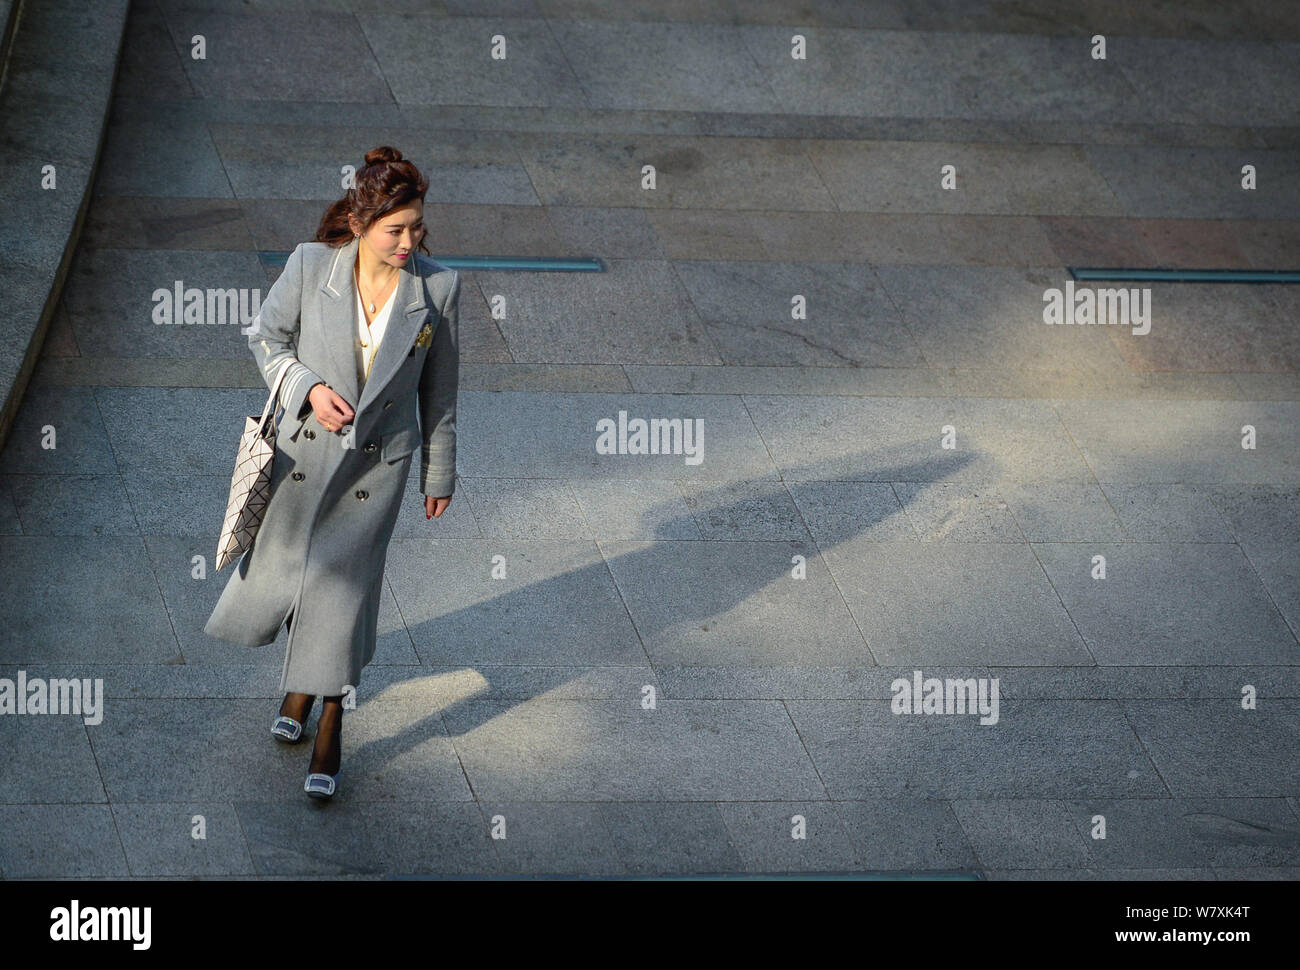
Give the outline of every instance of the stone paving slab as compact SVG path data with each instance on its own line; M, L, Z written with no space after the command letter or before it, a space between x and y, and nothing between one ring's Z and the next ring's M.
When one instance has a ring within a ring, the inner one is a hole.
M247 334L239 332L250 325L269 289L256 256L250 253L212 252L172 253L110 249L96 250L78 259L63 298L82 355L104 357L244 358L249 354ZM171 296L179 282L182 289L248 291L231 306L228 300L208 298L202 319L191 322L184 317L184 306L160 305L155 294L161 289Z
M183 116L180 120L165 121L155 120L115 123L108 130L99 167L96 172L95 192L111 195L230 199L233 195L229 181L222 168L207 127L199 122Z
M386 575L418 654L424 663L589 663L636 664L645 661L645 654L601 551L591 540L524 540L502 537L481 539L394 539L390 544ZM554 609L556 603L568 604L565 610ZM430 577L447 577L447 581L430 581Z
M1264 542L1272 540L1283 542L1300 542L1300 485L1218 485L1209 490L1213 500L1234 538L1240 542Z
M300 878L326 876L358 875L383 876L383 871L366 817L357 811L323 812L317 804L305 798L270 801L252 801L240 798L234 804L255 874L262 876L276 875ZM457 845L464 852L462 842Z
M1105 868L1228 866L1248 868L1296 865L1300 852L1300 821L1282 798L1224 798L1220 799L1142 799L1067 803L1066 807L1082 838L1086 839L1091 858ZM1093 838L1097 815L1105 819L1105 839Z
M959 481L1089 481L1093 477L1064 425L1048 402L980 399L911 399L744 395L744 403L784 480L817 480L914 482ZM943 448L944 427L952 427L952 448Z
M553 699L586 699L609 700L624 698L647 684L658 684L658 674L645 663L618 665L479 663L472 666L453 664L386 663L378 661L367 667L358 691L358 703L412 703L441 709L468 699L525 700L544 695ZM280 658L273 663L195 664L176 662L159 664L79 663L0 664L0 676L14 679L22 669L31 677L52 678L85 677L102 679L105 699L254 699L266 701L266 710L273 715L282 695L278 692ZM692 691L674 688L674 693L684 697L696 696ZM78 720L72 715L65 723L72 724ZM74 745L79 735L68 735Z
M1126 38L1118 47L1118 67L1154 121L1207 121L1215 123L1249 114L1261 124L1292 124L1300 89L1291 54L1284 45L1260 41L1196 40L1177 38Z
M458 401L458 471L467 477L683 480L745 480L777 477L777 471L743 400L729 395L636 395L601 393L574 394L567 400L536 393L462 391ZM651 455L596 453L597 421L610 420L616 433L620 410L631 418L692 418L704 427L702 461L688 465L686 453Z
M1275 797L1289 794L1295 790L1297 769L1292 759L1277 754L1288 750L1296 731L1300 708L1295 700L1277 699L1255 710L1243 710L1239 694L1238 700L1206 705L1177 700L1123 701L1125 713L1173 795L1181 797Z
M538 700L510 706L494 701L470 701L442 714L476 798L487 799L574 801L655 801L825 798L826 792L782 704L765 701L735 702L724 707L697 701L659 701L657 712L643 710L637 697L631 695L615 702Z
M112 812L108 805L43 804L39 805L0 805L0 865L5 879L43 879L54 875L79 877L92 875L122 878L129 873Z
M0 613L6 617L6 637L0 641L0 662L19 663L50 661L107 661L162 662L176 655L177 644L153 571L139 568L146 560L142 540L132 536L23 536L8 536L0 546Z
M1239 153L1227 149L1118 146L1098 146L1085 149L1092 165L1100 172L1121 202L1125 215L1141 218L1169 218L1180 212L1197 218L1262 219L1296 219L1300 208L1300 196L1294 188L1300 157L1295 150L1252 151L1261 187L1254 191L1242 191Z
M790 264L683 261L674 261L674 269L706 326L721 359L726 365L759 366L814 365L848 367L925 367L925 360L890 298L870 267L845 264ZM807 319L791 319L792 293L802 296L807 304Z
M704 662L761 666L794 664L809 653L832 665L869 663L873 657L831 574L810 543L797 541L767 542L736 540L694 543L601 542L601 548L646 653L653 663L696 664Z
M1132 88L1119 74L1092 72L1077 40L1059 37L912 31L892 33L815 29L807 31L810 47L821 54L795 66L789 59L789 28L744 27L745 42L787 111L799 113L832 113L918 117L973 117L997 119L1048 117L1082 120L1133 118Z
M854 539L824 551L825 560L875 657L884 664L1015 664L1064 666L1093 663L1095 659L1029 545L942 543L868 542Z
M808 142L808 152L842 211L997 214L1004 215L1120 215L1123 211L1120 201L1078 146L1037 145L1033 146L972 145L943 142L855 142L840 140ZM954 167L957 191L941 191L941 176L945 166Z
M254 873L254 868L235 807L226 801L193 803L117 803L112 806L114 819L131 875L138 877L186 876L195 877L203 875L219 877Z
M1108 797L1168 797L1169 791L1129 724L1121 705L1111 701L1001 701L998 723L981 725L974 715L935 716L894 714L886 700L829 701L791 700L784 703L831 799L911 797L984 799Z
M1231 542L1232 538L1214 503L1215 494L1210 488L1194 485L1129 485L1121 483L1107 483L1100 486L1129 538L1140 541Z
M1267 484L1293 484L1300 475L1300 449L1295 448L1300 404L1294 401L1229 402L1193 401L1147 401L1137 408L1123 402L1070 400L1053 403L1063 423L1099 481L1132 483ZM1247 424L1256 429L1256 449L1242 449L1243 429Z
M1083 544L1035 544L1034 552L1097 663L1284 664L1300 659L1295 638L1249 562L1238 547L1229 544L1139 543L1128 545L1091 543ZM1105 580L1092 578L1094 556L1105 556L1107 573Z
M731 842L745 870L751 872L844 872L859 868L859 863L850 829L843 822L841 805L824 802L726 802L717 804Z
M837 211L836 202L808 155L803 141L792 139L709 139L647 135L622 136L531 133L515 135L516 149L541 203L552 206L628 206L658 208L719 208L731 210L784 210ZM654 165L657 172L655 192L649 194L629 172L638 172L643 164Z
M941 800L901 797L897 798L865 799L835 802L840 819L850 834L859 864L864 869L877 871L976 870L979 862L953 809L953 803Z
M6 716L0 730L6 755L0 762L0 804L36 803L45 804L71 803L82 804L106 802L106 794L83 719L73 715L57 715ZM6 676L17 678L17 670L7 669ZM87 676L87 670L74 671L77 676ZM34 671L32 676L54 676Z
M1001 696L1017 699L1056 700L1151 699L1204 699L1240 701L1244 684L1252 686L1261 697L1294 699L1300 696L1300 661L1280 666L1155 666L1151 665L1050 667L994 665L966 666L924 665L925 676L942 678L998 678ZM897 692L890 688L898 677L910 681L917 666L837 666L808 664L773 667L732 665L657 666L656 673L663 692L672 697L710 699L891 699Z
M1164 881L1192 882L1211 881L1222 878L1219 871L1211 868L1193 869L1140 869L1106 870L1087 869L987 870L984 877L990 881L1027 880L1055 882L1066 881L1137 881L1141 882Z
M1072 869L1082 867L1091 860L1084 836L1077 832L1062 804L1055 800L1002 798L994 800L953 800L951 809L971 843L972 849L984 867L995 870Z

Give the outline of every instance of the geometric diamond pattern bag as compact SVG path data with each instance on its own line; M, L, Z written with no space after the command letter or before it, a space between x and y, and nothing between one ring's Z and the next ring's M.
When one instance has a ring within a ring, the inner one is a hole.
M285 366L271 389L269 398L260 417L248 416L240 442L223 525L218 543L216 571L239 558L253 543L269 502L271 473L275 450L276 427L273 420L267 433L268 415L272 416L272 404L276 399L281 382L289 367Z

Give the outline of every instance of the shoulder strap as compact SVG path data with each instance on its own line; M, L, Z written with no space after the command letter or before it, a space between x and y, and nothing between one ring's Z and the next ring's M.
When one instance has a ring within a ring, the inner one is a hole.
M291 362L286 362L274 382L259 422L259 435L265 436L268 415L273 414L272 406L277 398L279 389L287 372L291 369Z

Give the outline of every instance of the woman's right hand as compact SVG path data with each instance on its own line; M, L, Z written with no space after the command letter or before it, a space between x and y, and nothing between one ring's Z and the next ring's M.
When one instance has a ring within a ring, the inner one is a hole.
M318 383L308 392L308 399L318 423L328 431L337 432L352 421L355 413L347 401L323 383Z

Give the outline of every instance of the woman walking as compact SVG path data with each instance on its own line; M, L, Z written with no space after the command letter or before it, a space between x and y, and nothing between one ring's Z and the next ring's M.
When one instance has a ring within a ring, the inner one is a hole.
M298 742L317 695L324 699L304 790L312 797L332 798L340 775L342 700L374 656L385 559L416 447L421 448L420 485L426 519L442 515L451 500L455 475L455 420L458 379L459 273L415 252L424 248L423 201L429 184L411 162L389 146L369 151L351 189L325 212L313 242L297 245L248 331L250 347L269 389L285 368L268 506L253 545L241 557L204 629L209 635L251 647L272 643L286 622L289 634L279 690L286 692L271 734L288 744Z

